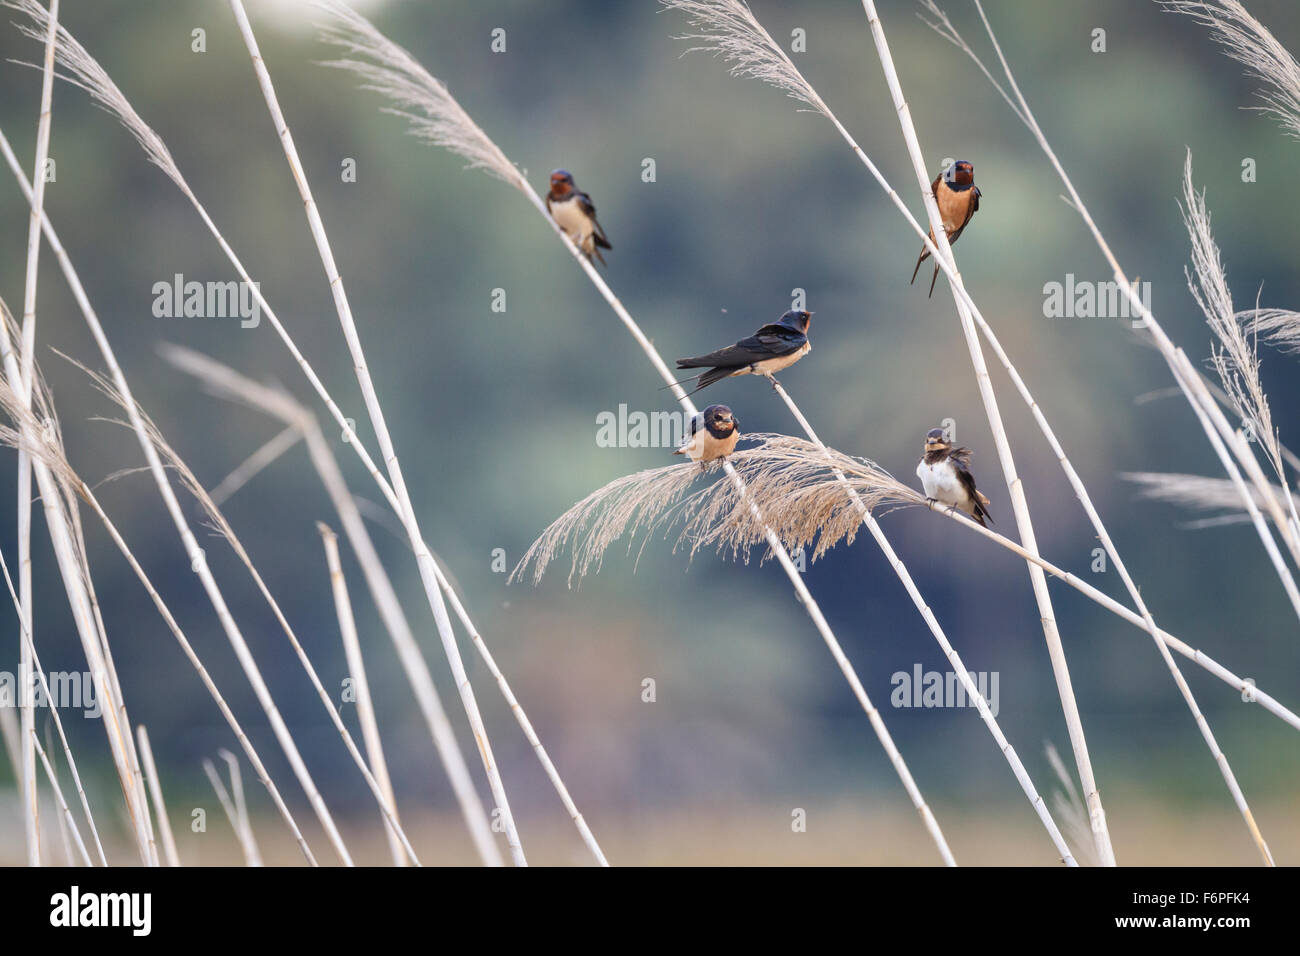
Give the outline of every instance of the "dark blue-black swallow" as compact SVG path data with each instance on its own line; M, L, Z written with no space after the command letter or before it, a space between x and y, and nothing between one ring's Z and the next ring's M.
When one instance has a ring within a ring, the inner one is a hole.
M787 312L776 322L764 325L752 335L722 349L700 356L677 359L678 369L699 368L707 369L696 378L696 387L691 394L727 377L750 374L769 376L793 364L811 350L808 334L812 312L792 310Z

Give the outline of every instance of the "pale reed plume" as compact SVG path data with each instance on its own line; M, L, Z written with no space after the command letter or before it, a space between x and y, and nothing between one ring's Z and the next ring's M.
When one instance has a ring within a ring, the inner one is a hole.
M738 450L728 459L754 494L743 500L723 481L708 481L696 488L691 487L704 475L697 464L670 465L613 480L570 508L542 533L510 575L512 581L531 577L534 582L566 551L571 551L570 583L579 582L585 574L599 572L602 556L626 534L629 551L643 549L651 535L659 535L690 556L707 547L746 560L754 547L771 544L762 529L780 528L786 549L811 548L813 561L840 542L851 542L860 524L860 513L842 487L846 481L870 509L915 505L927 507L1035 565L1133 626L1150 633L1149 617L1133 611L1079 577L1030 552L1016 542L967 518L963 513L929 502L918 492L896 480L873 462L794 436L756 433L745 438L758 444ZM1155 628L1155 636L1165 647L1187 658L1300 731L1300 717L1272 697L1167 631ZM765 524L756 523L748 502L756 504L768 520Z
M1183 202L1180 207L1191 245L1191 263L1184 268L1189 290L1219 343L1212 348L1211 359L1221 383L1241 421L1246 424L1267 451L1276 471L1281 475L1283 466L1276 430L1273 426L1268 399L1262 384L1256 343L1248 340L1240 313L1235 311L1219 249L1212 234L1210 213L1206 204L1204 190L1196 191L1192 177L1192 157L1189 149L1186 156L1183 181Z
M1300 354L1300 311L1276 308L1258 308L1238 312L1238 318L1246 321L1246 331L1259 336L1272 345L1287 353Z
M827 106L781 48L770 36L745 3L740 0L660 0L665 9L680 11L688 17L690 24L699 32L681 35L675 38L700 44L685 52L704 51L719 56L727 63L731 76L755 78L780 90L820 112L829 115Z
M449 92L445 84L432 76L405 50L391 42L368 21L343 3L332 0L315 0L314 5L328 16L319 23L320 39L343 50L347 56L320 64L349 71L363 80L362 88L376 92L397 106L381 110L406 119L409 134L451 151L466 159L470 168L480 169L503 181L522 189L519 173L496 144L483 132Z
M153 129L141 119L125 96L101 66L63 26L59 25L55 52L57 64L67 71L59 77L87 91L97 105L116 117L138 142L151 162L158 166L188 195L190 190L163 141ZM19 31L29 38L43 42L50 23L50 13L35 0L0 0L3 5L28 16L32 22L15 24Z
M1268 400L1261 380L1256 341L1248 341L1242 317L1235 311L1219 249L1213 237L1204 191L1197 192L1193 185L1190 149L1186 157L1183 182L1184 204L1180 206L1191 243L1191 264L1185 268L1189 289L1220 344L1211 348L1211 360L1222 386L1248 435L1262 447L1275 475L1285 484L1286 474L1278 434L1273 424ZM1244 463L1253 483L1250 489L1257 505L1261 503L1272 518L1296 565L1300 567L1300 517L1289 495L1280 500L1269 491L1269 484L1252 456Z
M1272 116L1289 135L1300 139L1300 63L1259 20L1252 16L1239 0L1157 0L1167 12L1187 15L1209 29L1214 40L1223 47L1227 55L1244 66L1248 75L1262 82L1265 86L1256 93L1266 105L1252 108Z
M1230 480L1188 474L1151 472L1121 473L1121 477L1142 487L1141 497L1204 511L1217 510L1241 513L1241 499ZM1271 487L1274 498L1283 502L1288 495L1288 490L1274 483ZM1258 490L1252 489L1258 505L1262 508L1268 506L1263 495ZM1300 495L1289 493L1293 505L1300 505Z
M869 513L881 505L924 505L924 496L896 480L870 460L854 457L797 437L771 433L749 433L744 440L755 444L737 450L727 459L744 481L744 494L759 507L757 516L732 482L714 479L722 472L716 467L703 472L698 463L690 462L650 469L615 479L572 506L534 542L511 573L511 582L529 577L535 585L561 553L571 552L569 586L600 570L606 551L627 536L629 554L635 547L638 557L653 536L671 537L674 551L682 550L692 558L702 549L715 549L747 563L754 547L764 548L759 560L771 558L767 529L773 530L789 551L808 550L814 562L840 542L851 544L862 527L861 513L835 472L840 471Z

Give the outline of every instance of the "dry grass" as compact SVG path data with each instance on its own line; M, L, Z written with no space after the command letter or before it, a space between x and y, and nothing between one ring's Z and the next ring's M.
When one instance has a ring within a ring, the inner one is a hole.
M699 44L685 52L704 51L718 56L728 64L730 75L738 77L751 77L771 85L820 112L829 115L827 106L749 9L748 5L740 0L659 0L665 9L683 12L698 32L682 35L675 38Z
M584 498L553 522L528 550L510 576L512 581L531 575L534 584L564 551L571 551L569 584L600 570L605 553L621 538L629 537L628 551L642 552L652 535L674 536L673 551L686 550L692 558L701 549L713 548L747 562L754 547L761 546L767 559L768 528L792 551L807 548L814 561L841 541L851 544L862 525L862 513L835 472L837 468L869 512L881 505L924 504L924 496L897 481L868 459L853 457L793 436L757 432L745 438L758 444L738 450L729 459L744 483L746 497L742 498L733 482L708 479L719 470L704 474L695 462L668 466L618 478ZM691 490L701 477L707 484Z
M381 110L405 119L412 135L449 150L466 159L470 168L481 169L493 176L518 188L526 188L519 173L502 151L481 129L448 91L446 85L431 75L405 50L384 36L367 20L336 0L315 0L314 6L324 15L319 24L321 41L343 49L347 56L321 64L351 72L363 80L362 88L376 92L397 105Z
M190 191L175 162L161 138L136 112L125 96L101 66L64 27L60 24L55 52L57 64L68 72L59 74L60 78L85 90L97 105L118 118L143 149L149 160L160 168L188 195ZM16 24L18 30L26 36L43 44L49 25L49 12L35 0L0 0L0 4L26 15L33 22Z
M1210 214L1206 205L1204 191L1197 191L1193 185L1191 155L1188 151L1184 170L1182 215L1191 243L1191 264L1185 269L1189 290L1219 342L1212 350L1211 361L1235 411L1249 426L1268 452L1276 470L1280 473L1282 468L1281 455L1268 401L1260 377L1260 366L1255 343L1248 340L1241 316L1235 311L1219 249L1213 237Z
M1252 16L1238 0L1158 0L1166 11L1190 16L1197 22L1210 29L1213 39L1223 47L1228 56L1242 64L1249 75L1263 82L1265 87L1257 93L1266 105L1253 108L1273 117L1289 135L1300 138L1300 65L1295 58L1262 23Z
M1231 480L1177 473L1137 472L1121 474L1123 478L1142 486L1142 497L1203 511L1221 510L1237 513L1241 512L1241 498ZM1284 501L1287 491L1277 484L1271 488L1277 500ZM1258 505L1263 509L1268 503L1257 489L1252 489ZM1300 507L1300 496L1291 493L1292 501Z
M1238 312L1238 318L1244 321L1246 330L1250 333L1259 336L1282 351L1294 354L1300 354L1300 312L1284 309L1258 308Z

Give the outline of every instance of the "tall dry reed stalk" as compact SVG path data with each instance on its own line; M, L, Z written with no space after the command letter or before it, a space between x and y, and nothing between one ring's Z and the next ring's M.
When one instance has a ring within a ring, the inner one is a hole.
M314 864L315 860L288 808L259 757L205 668L169 610L123 539L86 484L75 476L65 459L52 464L57 474L62 467L68 481L76 480L75 490L90 506L104 524L113 540L150 596L163 619L224 716L257 772L260 781L267 789L277 809L287 824L306 859ZM79 280L47 217L43 221L47 238L61 265L78 302L95 330L99 327ZM12 153L0 132L0 147L12 162ZM13 443L18 445L19 439L14 435Z
M340 859L350 863L350 856L314 783L258 669L257 665L195 538L166 475L162 462L131 396L130 388L104 333L78 282L74 284L74 294L107 366L116 392L123 397L132 425L146 457L149 468L190 561L239 660L307 797ZM161 139L137 114L108 74L61 25L56 58L68 72L70 80L90 93L94 100L119 119L145 151L150 161L164 171L198 207L198 202ZM30 36L39 36L41 28L49 27L46 11L31 0L3 0L4 4L26 14L36 24L18 26ZM315 861L303 840L297 836L308 860ZM206 212L199 208L207 223Z
M1043 570L1032 562L1028 565L1033 592L1038 606L1045 639L1087 805L1099 861L1105 866L1116 865L1105 815L1051 599ZM1032 554L1038 553L1033 521L989 374L972 313L961 296L953 294L958 315L1008 491L1021 543ZM930 183L930 175L874 1L862 0L864 8L930 224L940 259L957 266ZM959 272L950 277L950 289L963 285Z
M666 8L684 12L697 32L681 38L700 44L694 48L716 53L727 62L733 75L754 77L775 86L828 119L912 226L953 283L954 293L968 302L969 298L956 278L955 270L912 216L901 199L869 157L742 0L660 0ZM1082 756L1079 769L1087 790L1091 774L1081 727L1069 680L1052 613L1042 613L1044 629L1076 757ZM1050 598L1032 565L1029 572L1041 610ZM991 391L986 389L987 373L977 377L987 409ZM892 61L881 60L888 75L892 70ZM1008 479L1014 479L1014 470L1006 472L1006 459L1002 462ZM1012 489L1013 507L1019 486L1017 481ZM1027 509L1017 509L1017 518L1027 515ZM1094 810L1100 809L1099 798L1093 800ZM1104 811L1099 822L1104 833ZM929 194L927 174L925 192ZM895 108L901 107L896 96ZM905 123L905 134L911 121Z
M492 865L500 865L502 861L489 824L429 670L389 578L375 548L339 466L315 418L305 408L285 394L262 385L228 367L190 349L171 345L161 348L162 355L176 367L193 376L221 398L252 407L293 429L304 438L312 461L338 513L343 528L363 570L370 592L398 655L447 772L469 830L482 859ZM597 854L599 849L535 735L529 737L550 777L578 823L585 839ZM440 583L468 632L477 634L441 571ZM521 707L513 710L527 733L532 729Z
M261 867L263 863L244 803L241 777L238 762L230 752L223 750L218 753L227 764L234 796L234 800L222 782L214 764L206 757L201 764L240 844L246 867Z
M320 255L357 378L399 508L397 512L416 557L434 620L468 719L471 726L505 832L513 861L518 866L528 865L506 793L476 699L457 646L432 555L425 546L416 515L361 343L342 279L302 165L241 0L229 0L237 26L250 55L257 79L303 202L310 230Z
M862 521L896 574L961 682L969 699L975 701L978 714L1006 759L1016 779L1044 826L1066 865L1073 866L1077 864L1057 825L1015 751L997 723L977 685L923 597L902 560L897 555L871 511L841 470L835 464L833 456L785 390L775 379L771 378L772 385L812 443L825 458L837 483L844 489Z
M314 863L314 858L288 809L268 775L260 759L212 679L178 625L175 619L89 486L75 473L59 443L41 440L34 444L24 435L37 432L38 419L24 405L18 392L0 382L0 408L16 423L13 428L0 427L0 442L16 448L26 447L31 455L57 477L64 500L83 500L95 513L153 601L157 609L221 711L255 767L308 861Z
M82 551L78 550L68 509L76 507L63 493L45 461L32 461L48 530L60 573L89 670L97 682L98 699L104 702L102 718L138 851L145 866L151 863L145 808L138 804L139 791L124 737L129 737L129 729L121 725L115 681L110 682L107 676L111 664L105 659L104 646L88 592L89 570ZM32 402L25 394L19 356L14 349L16 327L6 306L0 300L0 359L3 363L6 387L14 396L19 412L29 413ZM46 402L48 397L35 389L32 397L40 402L41 418L19 418L19 428L27 431L23 443L49 445L58 440L57 420Z
M666 1L666 6L685 10L703 32L686 37L701 42L704 48L718 53L730 62L733 74L753 76L769 82L826 116L881 186L949 278L954 295L964 304L1011 378L1049 444L1139 611L1228 785L1264 857L1269 857L1231 771L1163 638L1098 513L1082 481L1031 393L962 283L953 265L944 259L924 229L917 223L883 175L794 65L743 4L730 0L706 0L702 2ZM923 4L934 13L938 22L931 25L943 32L950 27L943 13L929 0ZM954 30L949 38L970 53ZM975 56L974 58L996 87L1001 88ZM1018 105L1011 106L1023 118ZM922 192L929 195L928 183Z
M678 3L672 0L666 5L686 10L705 32L691 36L730 61L734 74L755 76L776 85L827 117L881 186L950 279L953 292L967 308L1022 397L1046 439L1117 570L1197 724L1263 856L1269 858L1237 783L1163 637L1100 517L1080 477L1023 380L957 275L953 265L944 259L924 229L917 223L880 171L799 72L781 48L775 44L746 7L733 1ZM944 14L929 0L922 3L937 17L932 25L973 57L996 88L1002 89L946 21ZM1022 120L1020 108L1003 93Z
M127 412L132 421L141 420L152 443L210 519L215 530L232 548L268 605L308 677L348 752L359 769L387 821L412 861L419 865L415 852L390 807L390 803L342 720L328 690L324 686L297 636L232 526L212 500L182 458L166 440L158 428L136 403L133 411L129 406L133 400L121 395L110 381L81 366L112 401ZM342 855L345 863L352 865L346 852Z
M19 621L20 638L30 655L34 672L40 682L47 700L51 702L50 713L79 798L80 804L93 840L101 866L108 866L99 832L90 809L88 799L60 717L37 653L35 649L31 634L22 618L22 605L13 583L2 549L0 549L0 566ZM93 865L87 859L86 866Z
M149 791L163 844L166 862L168 867L180 867L180 863L174 836L168 815L159 777L145 726L142 724L137 726L138 747L141 758L142 767L148 783Z
M322 539L339 626L363 737L371 770L384 794L392 817L397 820L397 806L375 714L351 603L343 573L336 534L322 522L318 522L317 527ZM385 819L385 833L395 867L406 866L408 861L401 839Z
M552 220L542 200L519 171L450 94L444 84L430 75L410 54L387 39L366 20L337 0L317 0L316 5L328 16L322 37L346 51L346 57L326 65L342 68L362 78L365 88L378 92L396 105L388 110L407 120L411 134L463 156L473 168L480 168L520 190L552 228L627 329L690 417L698 413L695 407L648 338L604 280ZM778 538L772 533L767 541L866 714L946 864L955 862L938 826L879 715L794 564ZM728 462L722 468L739 495L744 493L743 483ZM761 523L762 515L755 509L753 517Z
M147 158L167 175L188 199L243 281L251 288L262 313L279 335L298 365L327 406L365 467L400 513L396 498L346 419L292 339L181 173L162 140L137 114L121 92L99 65L63 28L59 28L59 58L71 81L89 92L96 102L118 118L145 151ZM300 761L292 754L290 759L325 829L341 858L347 857L326 808ZM229 639L238 647L243 641L214 586L201 568L200 574L221 618ZM45 11L30 0L3 0L9 5L27 14L37 27L20 25L20 30L34 37L45 22ZM124 378L119 380L115 361L105 355L116 388L124 394L129 394ZM151 458L150 467L165 499L173 497L160 478L161 472ZM153 452L141 428L133 422L148 458ZM102 351L108 345L95 323L92 327ZM192 547L186 542L193 562L201 556L196 544ZM489 667L494 670L500 685L505 682L488 656ZM484 862L491 862L495 854L481 850ZM439 570L435 569L440 585L447 586ZM241 662L252 659L240 654ZM485 644L480 649L487 656Z
M61 812L60 820L62 829L70 832L76 843L83 865L87 867L91 866L90 857L75 821L64 797L54 768L49 759L45 749L33 733L33 747L42 763L46 776Z
M1154 315L1137 294L1056 155L1021 92L990 23L979 0L975 0L975 5L1004 74L1008 90L998 89L1030 131L1066 188L1068 204L1079 214L1112 270L1113 277L1131 307L1142 320L1141 328L1151 333L1151 342L1166 360L1180 390L1197 415L1198 421L1229 476L1239 488L1248 511L1255 506L1238 466L1244 468L1260 490L1267 494L1267 485L1244 435L1230 425L1197 370L1164 331ZM1256 530L1298 616L1300 612L1295 583L1264 522L1256 521ZM954 36L956 32L945 18L946 29L939 32L974 59L979 60L969 45ZM1287 538L1286 529L1278 529Z
M22 335L24 389L29 401L31 394L32 357L34 353L41 212L43 208L51 124L55 49L57 37L58 0L50 0L49 26L46 32L41 94L33 172L35 187L29 220L24 296ZM20 608L23 624L30 634L33 627L31 548L31 508L32 500L30 460L20 451L18 458L18 510L17 514ZM33 710L29 704L20 709L22 734L20 786L24 808L24 827L29 865L40 866L38 803L34 762L36 741ZM19 687L31 688L31 658L26 644L20 642Z
M1152 332L1152 341L1163 354L1182 392L1193 408L1212 445L1246 502L1262 541L1295 610L1300 614L1299 594L1290 573L1265 526L1225 444L1226 440L1261 489L1268 489L1241 433L1233 434L1199 372L1195 370L1165 334L1124 276L1072 183L1066 175L1019 88L979 0L974 2L1004 71L1010 94L996 79L933 0L922 0L922 5L934 19L926 23L968 55L1031 132L1069 190L1068 204L1081 215L1112 267L1117 284L1143 319L1142 327ZM1171 671L1265 860L1272 862L1230 768L1180 674L1173 666ZM1075 487L1137 606L1149 620L1150 615L1093 509L1079 485ZM1300 529L1281 527L1280 531L1293 549L1293 556L1300 555ZM1217 263L1217 252L1208 236L1208 216L1204 217L1202 238L1210 244L1198 246L1207 256L1212 249ZM1151 619L1149 628L1168 665L1172 664ZM1217 287L1211 279L1206 286L1208 301L1216 301ZM1195 248L1198 241L1197 224L1190 218L1188 222ZM1187 191L1189 209L1193 207L1188 156ZM1031 404L1041 425L1046 425L1035 405ZM1256 380L1256 396L1263 397ZM1027 402L1031 401L1026 390L1021 389ZM1047 436L1056 448L1055 438ZM1019 376L1012 374L1020 387ZM1074 470L1067 465L1067 475Z

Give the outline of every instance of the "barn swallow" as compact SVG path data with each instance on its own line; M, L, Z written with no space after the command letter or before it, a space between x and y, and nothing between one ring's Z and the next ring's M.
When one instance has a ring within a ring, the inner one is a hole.
M943 428L934 428L927 433L924 445L924 453L916 472L921 481L928 500L958 508L968 514L982 526L987 526L984 520L993 521L988 511L989 499L976 489L974 478L968 469L971 451L963 447L954 448L945 438Z
M690 423L690 433L686 440L673 454L686 456L692 461L701 463L701 470L707 470L707 463L729 456L734 450L740 436L739 423L728 406L714 403L693 417Z
M932 191L939 209L949 243L954 244L979 207L981 192L974 184L973 166L969 161L958 160L936 178L932 184ZM923 245L911 280L913 284L921 263L930 256L928 248ZM932 296L934 286L941 267L936 264L929 295ZM932 228L929 233L930 241L935 240Z
M697 387L691 394L726 377L749 374L757 374L769 376L793 364L809 352L811 347L807 334L813 312L790 310L775 322L764 325L751 336L743 339L732 345L701 356L677 359L678 369L697 368L708 369L696 378Z
M546 198L547 209L565 234L575 242L590 261L593 256L605 265L600 249L612 249L596 217L596 210L588 194L577 190L573 177L567 170L557 169L550 174L550 189Z

